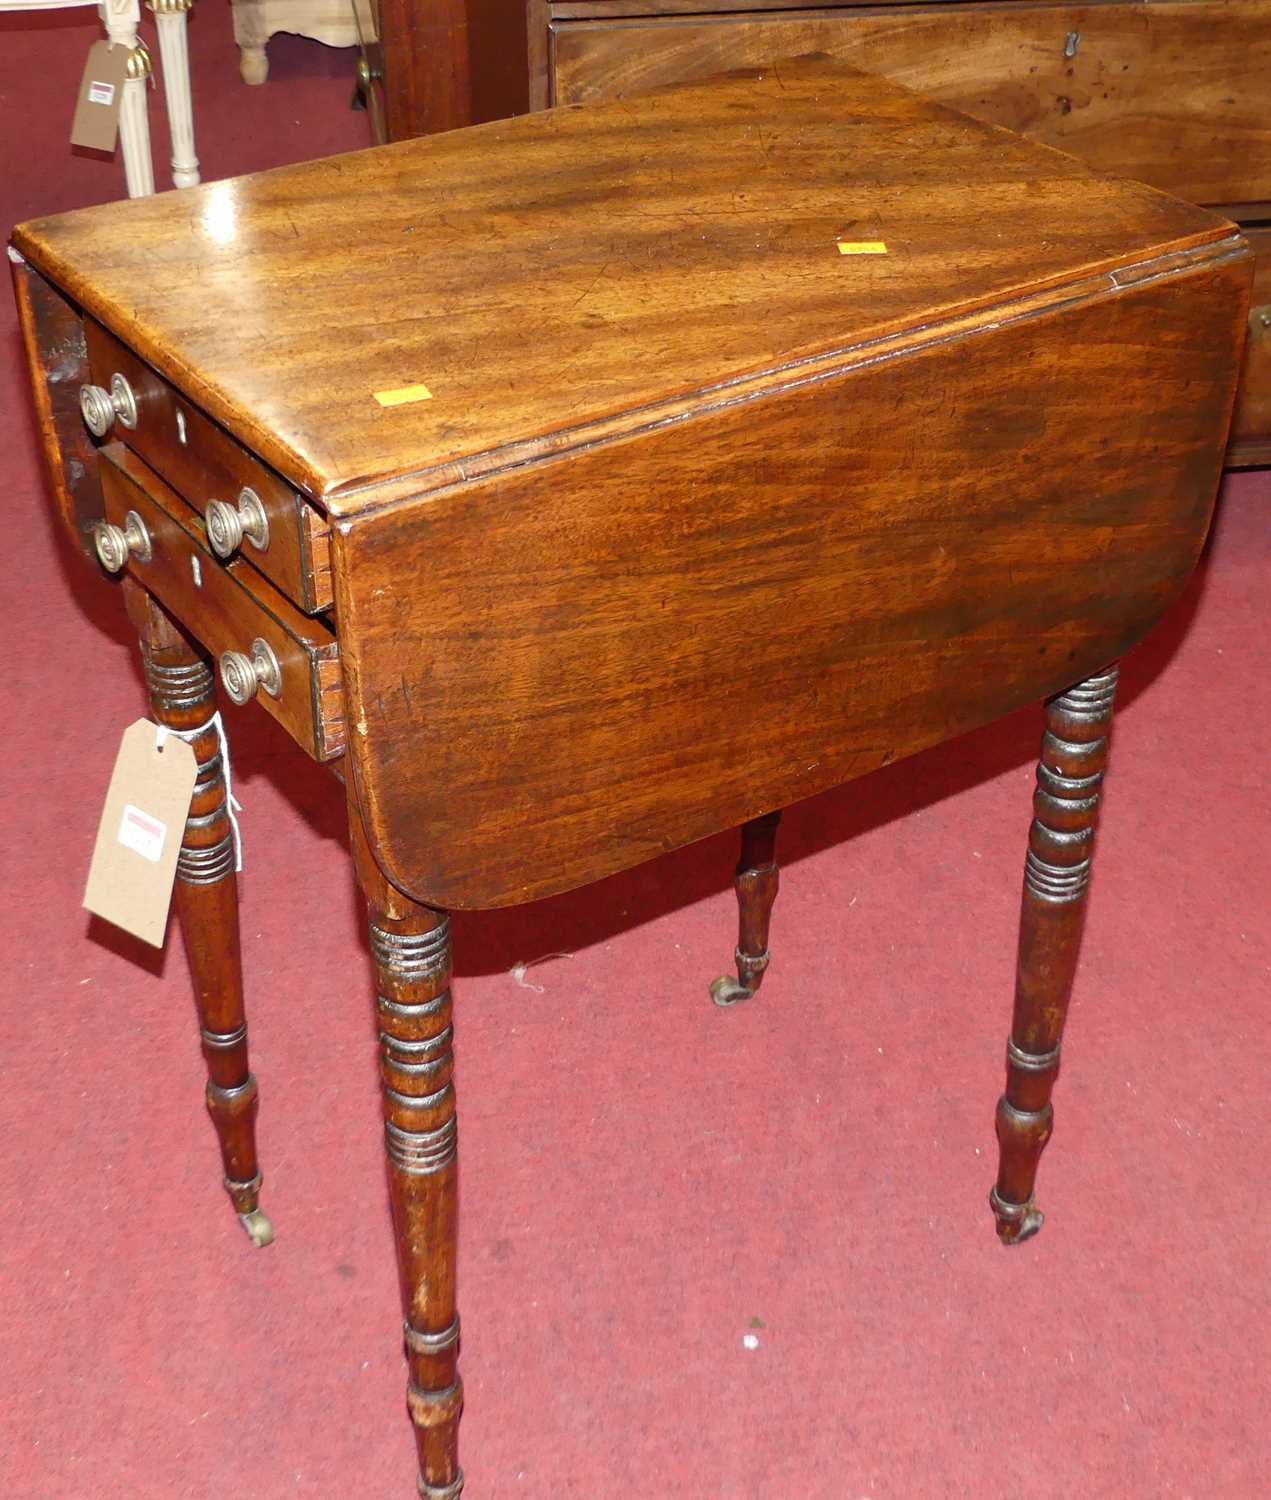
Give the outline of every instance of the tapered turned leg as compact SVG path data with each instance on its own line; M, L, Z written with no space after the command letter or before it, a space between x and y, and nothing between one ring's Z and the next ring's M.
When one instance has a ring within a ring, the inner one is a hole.
M1007 1088L997 1107L996 1128L1000 1147L999 1174L990 1199L1001 1241L1010 1246L1038 1232L1044 1219L1032 1201L1038 1163L1052 1130L1051 1092L1059 1069L1060 1047L1084 922L1087 888L1118 670L1113 666L1048 701L1023 887L1014 1018L1007 1046Z
M721 976L710 985L710 993L716 1005L728 1007L757 993L769 963L768 942L771 911L779 888L779 873L775 860L775 840L781 813L777 811L747 822L741 829L741 855L734 879L739 909L739 936L735 956L739 977Z
M419 1463L418 1490L424 1500L456 1500L464 1484L458 1461L458 1431L463 1399L457 1367L459 1324L456 1309L457 1145L452 1050L449 922L445 913L414 904L387 885L368 853L357 808L351 805L351 841L370 916L370 944L375 967L388 1181L397 1248L409 1378L406 1404L415 1429Z
M184 733L206 726L190 740L199 766L177 868L173 902L179 920L193 986L208 1077L206 1103L220 1143L226 1189L249 1238L259 1247L273 1242L272 1223L258 1206L261 1181L255 1137L258 1096L256 1080L249 1070L240 953L235 854L218 733L208 722L217 710L210 667L147 596L130 584L129 611L139 631L145 676L154 719Z

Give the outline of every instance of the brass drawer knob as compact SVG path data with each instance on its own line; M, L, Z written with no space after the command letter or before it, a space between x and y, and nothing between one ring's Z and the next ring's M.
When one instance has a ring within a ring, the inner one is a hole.
M103 520L96 523L93 528L94 545L100 562L111 573L119 572L125 565L130 555L142 562L149 562L153 555L150 535L144 521L134 510L126 513L125 526L121 527Z
M246 704L255 694L258 687L273 697L279 697L281 690L281 669L276 654L267 642L258 638L252 642L250 655L241 652L227 651L220 656L220 672L223 685L231 700L237 704Z
M221 500L209 501L205 514L205 522L210 546L219 557L227 559L240 547L245 538L258 550L265 551L269 544L269 523L263 504L253 489L245 487L239 494L237 508Z
M116 373L112 378L110 390L89 383L80 388L80 407L86 424L95 437L104 437L117 419L122 426L130 429L136 427L137 417L136 400L130 384L123 375Z

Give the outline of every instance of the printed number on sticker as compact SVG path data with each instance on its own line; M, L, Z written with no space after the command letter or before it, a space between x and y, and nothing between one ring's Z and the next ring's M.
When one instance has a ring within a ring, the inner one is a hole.
M138 853L148 860L156 863L160 860L166 836L167 828L165 824L130 804L126 804L123 810L118 835L118 842Z

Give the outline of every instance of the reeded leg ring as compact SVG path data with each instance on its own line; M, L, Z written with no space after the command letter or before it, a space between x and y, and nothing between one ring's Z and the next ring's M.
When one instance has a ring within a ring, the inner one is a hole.
M464 1486L464 1477L461 1469L455 1480L448 1484L442 1486L430 1485L421 1473L418 1479L418 1491L423 1500L458 1500Z

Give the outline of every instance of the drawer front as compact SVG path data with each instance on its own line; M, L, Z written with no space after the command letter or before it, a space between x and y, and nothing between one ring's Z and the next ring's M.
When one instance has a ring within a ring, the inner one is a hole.
M112 442L98 452L107 521L125 528L129 511L137 513L149 534L150 559L129 555L127 570L217 658L229 651L250 655L254 641L263 640L273 652L280 670L276 697L259 688L254 697L316 760L329 760L346 748L343 682L336 639L322 623L304 615L245 562L221 563L209 550L200 521L180 497L121 444Z
M1245 228L1244 232L1255 252L1255 264L1248 337L1240 386L1232 429L1229 461L1238 464L1271 464L1271 225Z
M108 390L116 373L126 377L137 405L135 426L129 428L116 419L109 435L127 444L201 513L212 500L223 500L236 508L241 490L248 487L258 496L268 519L268 538L262 548L245 535L236 554L251 562L303 611L313 613L328 608L332 601L328 526L324 517L220 427L182 397L167 381L97 323L86 319L89 365L93 381Z
M1126 174L1199 203L1257 202L1271 198L1271 114L1267 103L1271 70L1271 5L1265 0L1165 0L1154 4L917 6L806 10L792 14L553 22L550 66L555 104L574 104L817 51L886 76L953 107L1073 153L1100 169Z

